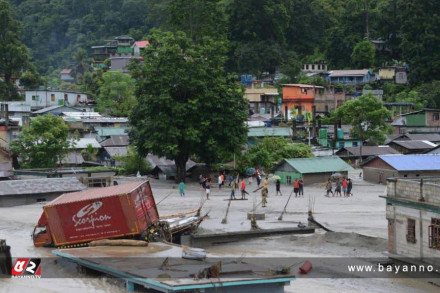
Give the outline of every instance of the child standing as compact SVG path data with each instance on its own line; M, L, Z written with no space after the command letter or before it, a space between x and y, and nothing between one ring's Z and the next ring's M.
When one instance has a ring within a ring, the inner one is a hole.
M185 186L185 184L182 180L179 184L179 188L180 196L184 196L185 194L184 190Z

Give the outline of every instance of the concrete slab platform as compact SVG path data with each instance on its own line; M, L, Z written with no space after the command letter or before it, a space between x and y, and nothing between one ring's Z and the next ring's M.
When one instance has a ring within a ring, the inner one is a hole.
M98 271L125 280L127 290L134 290L135 285L162 292L194 292L202 289L206 292L218 292L219 288L224 292L251 292L255 293L272 292L279 293L284 292L284 285L295 279L295 275L274 275L270 269L261 265L249 264L242 260L234 261L223 259L210 255L203 261L185 259L181 258L183 247L164 243L152 243L147 247L115 247L107 246L54 250L53 254L93 270ZM200 274L219 262L219 258L221 262L221 270L217 278L203 278Z

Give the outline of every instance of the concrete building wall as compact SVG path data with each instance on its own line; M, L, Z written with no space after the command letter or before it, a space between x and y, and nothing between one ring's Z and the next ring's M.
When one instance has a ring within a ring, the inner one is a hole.
M53 106L63 105L70 106L75 106L80 103L84 103L87 102L87 95L82 93L71 92L53 91L41 91L37 90L35 91L26 91L25 95L26 97L26 103L31 106L32 109L36 109L48 107Z
M324 185L331 176L332 174L331 172L329 173L319 173L303 174L304 184L306 189L307 184L320 183L324 184L323 185L322 187L324 191ZM339 172L345 176L347 176L347 172Z
M436 127L436 128L440 127L440 110L438 111L427 111L426 114L426 126L431 127Z
M386 178L394 177L398 177L398 172L394 170L387 169L381 168L368 167L364 167L363 170L363 178L364 180L369 182L378 183L380 182L385 183Z
M382 68L380 69L379 70L379 75L381 80L393 80L395 75L395 68Z
M389 222L388 229L388 248L390 252L403 258L407 258L425 262L429 264L440 265L440 249L436 248L430 248L429 227L433 218L440 219L440 178L424 180L422 185L420 180L392 180L388 182L387 189L387 201L386 216ZM408 230L408 219L415 220L415 243L407 240Z
M1 196L0 197L0 207L10 207L14 206L23 205L33 204L39 202L48 202L53 200L62 194L62 192L58 192L56 193L34 194L7 195Z
M398 84L406 84L408 81L407 77L407 73L405 72L396 72L395 77L395 83Z

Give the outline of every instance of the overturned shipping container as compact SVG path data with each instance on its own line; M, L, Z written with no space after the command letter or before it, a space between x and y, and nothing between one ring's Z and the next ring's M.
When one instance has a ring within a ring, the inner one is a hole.
M43 212L33 233L34 246L62 246L89 242L93 240L131 237L148 238L148 234L153 227L159 227L159 215L149 182L136 182L120 185L71 193L66 193L62 195L43 207Z

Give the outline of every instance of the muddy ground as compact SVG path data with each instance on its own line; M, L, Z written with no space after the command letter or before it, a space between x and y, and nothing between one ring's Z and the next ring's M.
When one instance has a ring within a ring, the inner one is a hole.
M311 209L316 220L335 232L325 232L319 229L313 235L289 235L265 237L213 246L206 249L220 256L236 257L299 258L310 258L337 257L344 258L383 257L387 249L387 222L385 218L385 200L378 196L385 195L385 185L367 183L357 177L358 170L350 174L354 181L352 197L324 197L324 184L305 185L305 196L300 198L292 197L281 222L278 219L292 190L291 186L282 185L283 196L275 196L275 184L270 180L268 204L265 209L260 206L261 197L260 192L252 193L256 186L255 180L248 188L250 194L246 201L232 201L225 224L221 224L226 212L230 191L227 187L220 189L214 185L210 200L205 199L204 191L195 183L187 183L185 197L180 197L177 185L169 181L150 180L160 214L165 215L191 210L203 203L202 213L208 213L209 217L200 226L199 233L206 233L250 230L250 224L246 214L253 211L265 213L266 219L257 222L260 228L295 227L300 223L307 223L307 212ZM338 278L319 278L297 275L298 279L285 288L286 292L437 292L439 288L425 279L385 278L340 278L337 268L332 268L330 263L328 269ZM121 284L104 278L82 278L76 269L60 263L56 267L70 277L59 279L44 279L36 280L0 279L0 292L126 292ZM12 248L13 257L52 257L50 248L34 248L30 235L42 212L42 204L0 208L0 239L5 239ZM125 180L120 179L120 185Z

